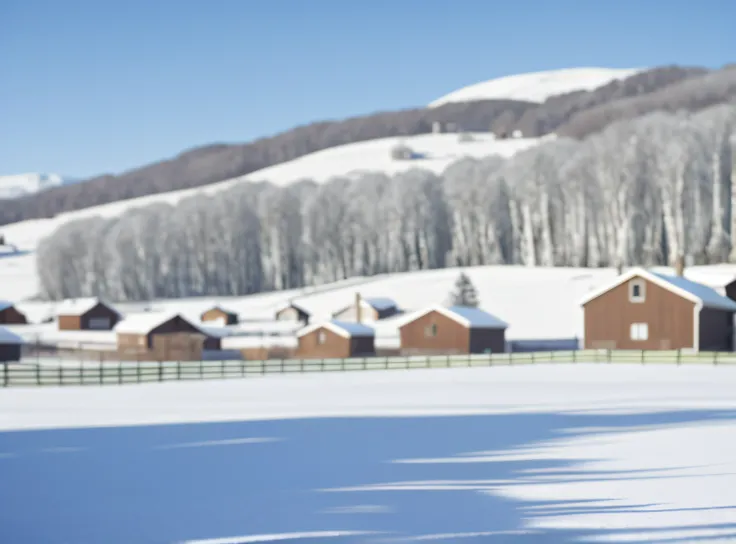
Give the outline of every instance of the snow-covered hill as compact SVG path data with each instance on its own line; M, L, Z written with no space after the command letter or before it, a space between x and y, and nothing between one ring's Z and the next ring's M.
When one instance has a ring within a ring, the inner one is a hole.
M13 175L0 175L0 199L13 199L65 184L65 180L59 174L28 173Z
M447 103L497 99L508 99L540 103L552 96L583 90L592 90L607 84L614 80L627 78L642 70L637 69L578 68L571 68L514 75L498 78L468 86L452 92L430 103L428 107L436 107Z
M268 181L277 185L285 185L303 179L312 179L318 182L323 182L334 176L345 175L355 171L368 170L392 174L414 168L423 168L439 173L452 163L465 156L474 157L483 157L495 154L507 157L538 144L541 138L497 140L489 133L470 134L474 141L460 142L457 134L430 134L401 138L387 138L344 145L313 153L297 159L254 172L248 175L197 188L159 194L121 201L62 214L50 219L30 220L0 227L0 234L21 250L33 251L40 240L50 234L60 225L71 220L94 216L114 217L131 208L140 207L160 202L175 203L182 199L202 192L209 194L226 189L237 183L252 181ZM391 158L391 149L399 143L405 144L422 157L409 160L395 160Z

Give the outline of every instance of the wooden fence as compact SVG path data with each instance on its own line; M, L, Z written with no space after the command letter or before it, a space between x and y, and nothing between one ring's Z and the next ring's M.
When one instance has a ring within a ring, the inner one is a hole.
M0 364L0 386L60 386L126 384L153 382L216 379L241 378L273 374L435 368L481 367L552 363L591 363L684 364L736 365L736 353L725 352L645 351L579 350L566 351L464 355L393 357L375 357L340 359L315 359L309 360L291 359L254 361L250 360L142 362L118 361L93 362L89 361L67 362L33 360L29 362Z

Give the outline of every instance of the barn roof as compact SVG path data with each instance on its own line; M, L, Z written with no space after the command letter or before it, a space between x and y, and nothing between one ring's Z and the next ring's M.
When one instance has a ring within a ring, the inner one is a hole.
M314 324L306 327L297 332L297 337L302 337L320 328L324 327L341 336L349 338L352 337L371 337L375 336L375 332L373 328L363 324L359 323L333 320Z
M4 345L13 344L24 344L25 340L20 336L5 327L0 326L0 344Z
M0 311L2 311L9 308L14 306L14 304L12 302L4 300L0 300Z
M57 315L79 316L83 315L93 308L102 301L95 297L86 297L82 298L66 299L56 306L56 311ZM111 306L105 303L105 305L115 311Z
M681 297L707 308L736 312L736 302L720 294L709 286L681 277L652 272L641 268L635 268L615 278L614 282L606 285L588 294L580 303L584 305L635 277L640 277L657 285Z
M376 310L379 311L387 310L398 306L393 299L384 297L370 297L368 298L362 299L363 301Z
M448 307L435 305L408 316L401 320L399 327L402 327L424 316L433 311L440 313L445 316L468 328L497 329L506 329L509 325L505 322L497 317L483 310L477 308L461 306L452 306Z
M128 314L122 321L118 322L114 328L115 333L132 334L148 334L157 327L177 317L182 319L199 330L202 329L197 324L178 313L172 312L146 312L137 314ZM205 334L205 331L201 331Z

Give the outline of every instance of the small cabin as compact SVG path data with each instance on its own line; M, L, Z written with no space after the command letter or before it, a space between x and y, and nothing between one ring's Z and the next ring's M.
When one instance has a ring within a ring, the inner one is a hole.
M375 332L373 328L360 323L333 321L308 326L297 333L298 346L297 351L297 356L302 359L325 358L339 358L362 357L375 355Z
M402 354L407 355L477 354L486 353L503 353L506 349L505 332L509 325L495 316L478 308L459 306L444 307L434 306L411 316L399 327Z
M294 302L289 302L288 304L278 308L275 313L275 320L280 321L297 321L301 322L305 325L308 325L310 320L311 315L310 312Z
M26 316L16 308L13 303L6 301L0 301L0 324L9 324L13 325L20 324L27 324L28 322Z
M368 298L362 298L358 295L354 303L333 314L334 319L340 321L362 322L367 321L376 321L394 316L399 313L399 308L395 301L389 298L378 297Z
M736 312L736 302L720 294L711 287L696 282L679 275L672 276L653 272L640 268L635 268L619 276L591 293L581 302L584 315L584 345L586 349L627 349L660 350L691 349L697 351L733 351L734 335L733 317Z
M117 344L119 352L147 355L158 360L201 360L203 350L221 350L221 338L206 330L196 325L181 315L164 312L147 312L139 314L130 314L116 325Z
M122 318L121 314L112 306L104 302L97 298L78 298L65 300L58 305L56 309L59 330L112 330L115 326Z
M233 310L216 305L211 308L203 312L200 316L200 320L203 322L218 322L224 325L236 325L239 321L238 313Z

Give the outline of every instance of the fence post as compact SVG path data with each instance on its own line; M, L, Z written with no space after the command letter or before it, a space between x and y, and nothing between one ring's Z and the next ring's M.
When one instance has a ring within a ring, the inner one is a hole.
M245 362L241 357L240 364L240 371L241 377L245 377Z
M576 363L576 350L573 350L572 353L572 359L573 363Z
M607 361L608 363L612 363L612 352L610 348L606 350L607 357Z
M531 361L534 365L535 361L535 353L532 349L531 354Z
M2 365L4 370L3 373L4 377L3 379L4 385L6 388L9 384L9 362L8 364L7 362Z
M718 365L718 351L715 351L714 354L714 359L713 363L714 365Z
M79 376L80 385L84 385L84 361L80 359Z
M118 384L122 384L123 382L122 362L123 361L118 361Z
M199 361L199 379L202 380L204 379L204 374L203 361Z
M63 375L63 366L60 361L59 364L58 371L59 385L59 386L63 386L64 385L63 380L64 376Z
M367 370L367 358L365 357L363 357L363 369L364 371Z
M641 351L641 363L642 365L645 364L645 351L643 348Z
M681 363L681 348L678 348L677 351L677 355L676 359L677 365L680 365Z
M158 373L159 381L162 382L163 380L163 362L164 361L160 360L158 362Z
M225 376L225 361L223 360L220 361L221 365L221 377L224 378Z
M180 381L181 379L181 362L177 360L176 363L176 371L177 381Z
M37 362L36 367L36 382L39 387L41 384L40 366ZM6 367L7 369L7 364Z

